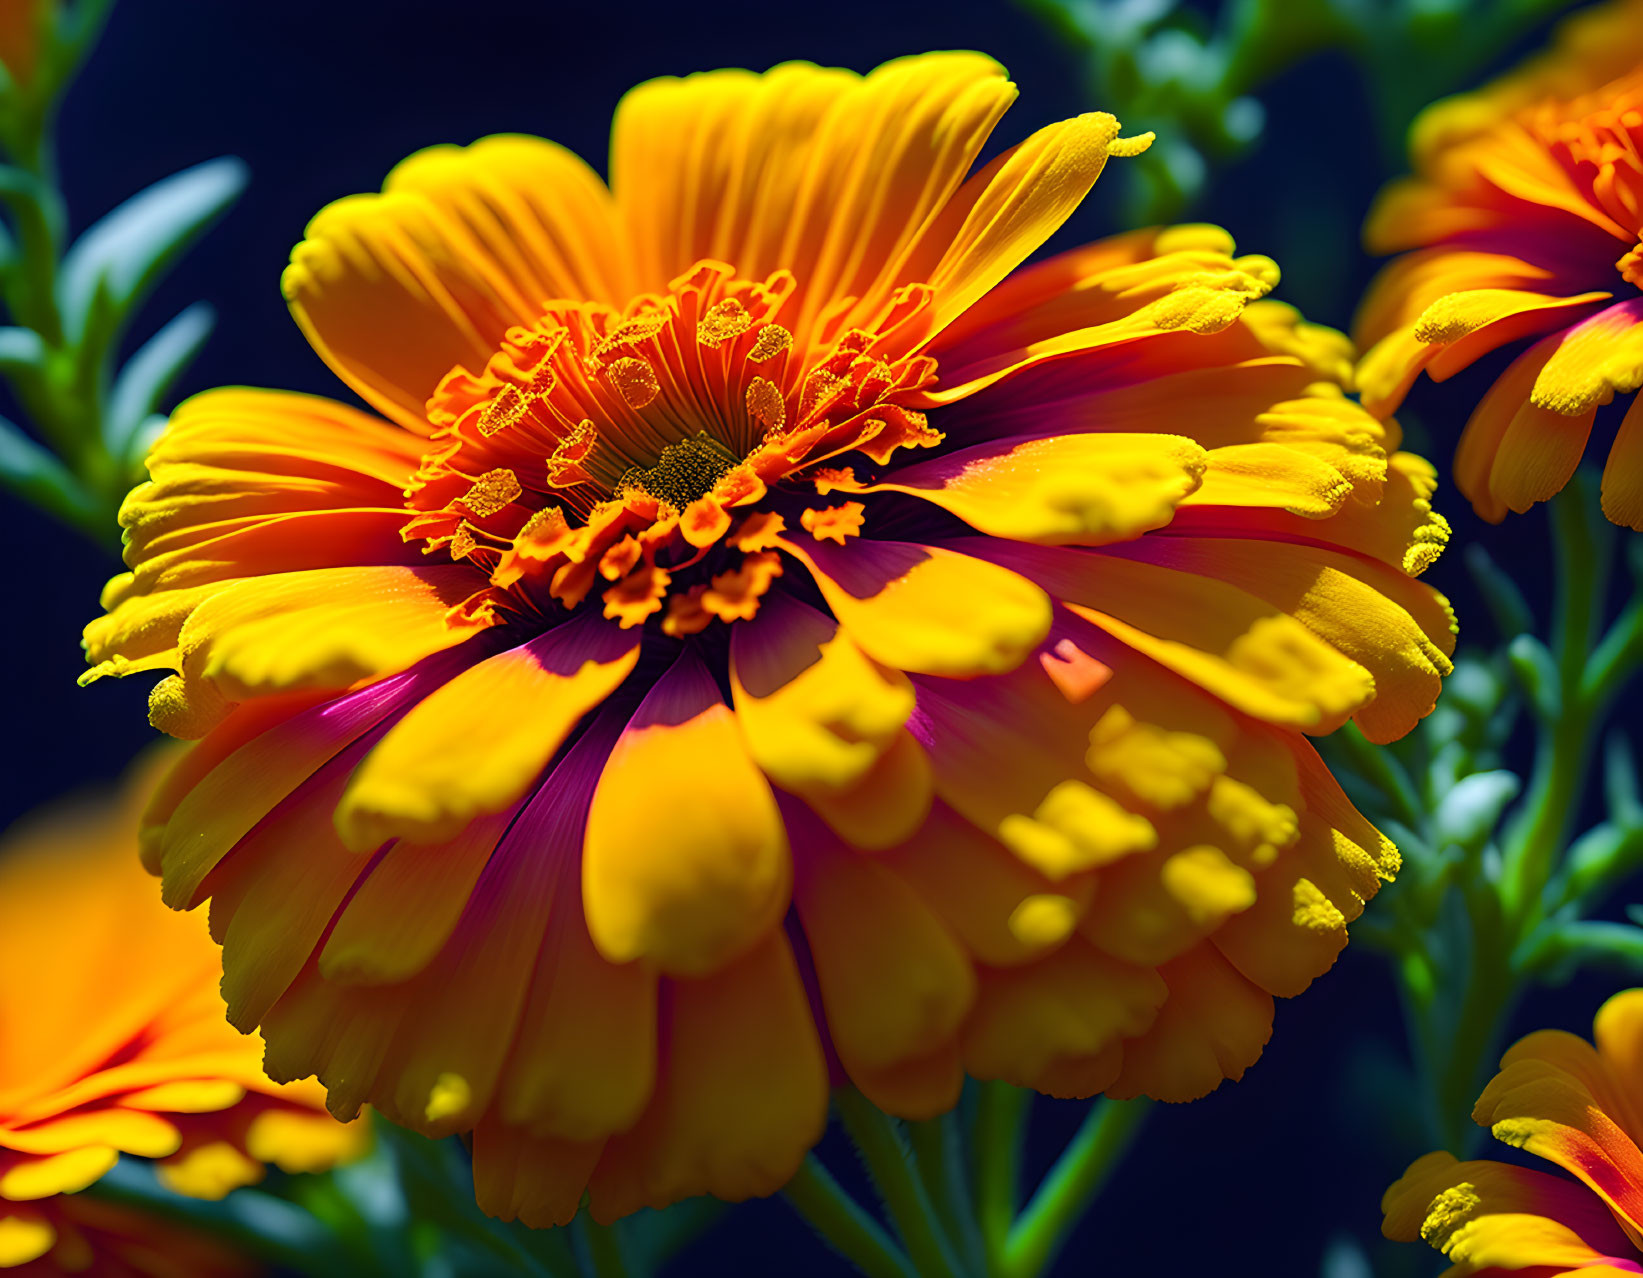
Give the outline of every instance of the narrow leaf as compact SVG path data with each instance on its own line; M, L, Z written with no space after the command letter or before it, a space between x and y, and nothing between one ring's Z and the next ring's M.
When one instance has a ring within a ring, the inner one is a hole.
M69 470L52 454L29 438L12 423L0 417L0 482L20 497L78 527L89 529L95 527L97 518L95 504Z
M177 378L198 353L214 327L215 317L211 307L203 302L193 304L177 315L131 357L119 374L112 390L104 423L104 438L110 455L128 461L133 455L133 441L141 426L157 409Z
M231 205L248 180L246 166L236 158L224 157L200 164L156 183L116 208L84 233L64 257L59 299L69 337L77 341L84 334L95 296L101 284L120 317L126 316L160 277L170 264Z

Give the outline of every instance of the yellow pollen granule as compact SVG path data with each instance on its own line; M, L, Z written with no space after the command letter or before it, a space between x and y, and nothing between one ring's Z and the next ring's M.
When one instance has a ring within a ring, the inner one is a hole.
M522 489L518 479L513 471L505 468L498 468L487 472L478 478L460 500L476 518L484 518L502 509L520 496Z
M476 549L478 545L473 528L464 520L460 525L449 546L449 551L453 559L458 560L464 559Z
M635 345L656 335L671 319L668 311L655 311L636 316L621 324L596 346L593 353L595 358L601 360L612 352L625 346Z
M710 348L718 346L746 332L752 325L753 319L740 301L734 298L726 298L717 303L707 311L697 325L697 339L699 343Z
M624 357L609 364L604 370L611 383L629 406L640 410L657 398L660 388L657 376L650 363L636 357Z
M483 410L478 422L478 429L482 436L489 437L510 426L516 424L523 415L528 405L526 397L517 386L505 385Z
M786 350L792 342L792 334L785 328L776 324L768 324L759 333L754 345L746 357L749 362L758 363L772 358Z
M774 383L762 377L755 377L747 387L745 399L748 412L758 422L768 430L780 430L785 423L786 417L785 403L780 391Z

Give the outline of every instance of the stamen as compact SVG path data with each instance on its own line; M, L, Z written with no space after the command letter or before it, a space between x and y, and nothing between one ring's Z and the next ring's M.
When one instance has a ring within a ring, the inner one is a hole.
M584 419L559 444L546 462L546 479L549 486L557 488L570 487L580 483L592 482L593 477L583 465L598 440L598 432L591 420Z
M528 401L522 390L513 384L505 384L482 412L478 422L478 429L482 436L489 437L517 423L523 416L528 406Z
M1624 280L1639 288L1643 288L1643 242L1625 254L1616 262L1616 266Z
M464 519L450 542L449 551L454 560L463 560L476 549L478 544L473 527Z
M746 357L750 363L760 363L772 358L786 350L792 342L792 334L785 328L777 324L767 324L760 332L753 346Z
M510 504L522 494L522 488L514 471L504 468L498 468L481 475L460 500L476 518L486 518Z
M602 360L612 352L625 346L632 346L651 338L669 323L671 316L665 309L637 315L620 325L595 347L593 354L596 359Z
M744 333L752 326L753 318L737 298L725 298L709 309L698 323L697 340L702 345L713 349Z
M778 387L771 381L762 377L755 377L747 388L745 398L748 413L767 430L779 431L786 422L785 401Z
M632 356L614 360L604 370L612 384L629 406L635 409L642 409L656 399L660 390L659 380L652 366L645 360Z

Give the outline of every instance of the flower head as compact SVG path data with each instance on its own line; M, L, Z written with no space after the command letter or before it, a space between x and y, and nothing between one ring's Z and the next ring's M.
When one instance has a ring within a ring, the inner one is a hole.
M1562 1031L1541 1031L1524 1038L1504 1055L1501 1071L1481 1095L1472 1115L1501 1141L1557 1164L1569 1177L1490 1161L1461 1162L1441 1151L1416 1160L1383 1199L1385 1235L1404 1242L1422 1238L1454 1262L1449 1275L1505 1276L1527 1272L1546 1276L1643 1274L1643 1008L1643 990L1629 990L1609 1000L1594 1019L1594 1044Z
M141 1254L176 1232L126 1209L72 1197L108 1172L122 1153L158 1160L159 1179L175 1192L212 1199L262 1178L266 1162L294 1172L325 1168L361 1150L364 1128L341 1126L324 1111L320 1089L311 1084L276 1085L261 1072L262 1043L235 1032L223 1019L217 951L199 920L182 918L159 906L136 855L132 831L155 776L151 768L117 801L79 801L74 809L45 813L11 833L0 850L0 970L9 974L0 995L0 1269L36 1262L40 1272L175 1273L146 1267ZM189 1273L237 1269L211 1245L183 1239L175 1245L199 1260Z
M1364 403L1377 414L1394 412L1421 372L1442 381L1509 343L1524 347L1477 405L1460 440L1453 467L1457 485L1482 517L1495 521L1554 495L1568 481L1584 452L1599 408L1643 385L1643 70L1643 6L1627 1L1572 18L1555 49L1497 86L1435 105L1411 133L1416 175L1386 188L1369 218L1365 235L1373 252L1407 252L1380 272L1360 312L1358 336L1367 349L1357 376ZM1634 398L1609 451L1602 487L1603 510L1613 522L1643 530L1643 411Z
M1413 580L1443 545L1431 470L1339 391L1344 341L1263 298L1277 270L1212 226L1136 232L1010 274L1069 216L1109 159L1141 148L1101 113L1052 126L966 176L1015 89L986 57L945 53L893 62L866 76L800 65L651 82L627 96L614 124L611 188L552 143L512 136L412 156L377 195L348 198L316 217L283 282L297 318L329 364L389 420L275 391L215 391L180 408L124 511L130 565L86 635L92 675L171 670L152 698L155 723L203 739L147 814L144 849L173 906L211 899L233 1021L263 1028L278 1077L320 1076L341 1115L367 1101L430 1134L473 1129L477 1192L488 1210L538 1223L568 1219L587 1190L598 1219L703 1191L733 1199L778 1188L823 1129L829 1081L850 1081L889 1112L926 1117L953 1105L965 1072L1067 1094L1198 1096L1259 1056L1273 1006L1327 968L1396 853L1349 805L1304 738L1355 718L1377 740L1399 735L1432 706L1454 637L1445 602Z

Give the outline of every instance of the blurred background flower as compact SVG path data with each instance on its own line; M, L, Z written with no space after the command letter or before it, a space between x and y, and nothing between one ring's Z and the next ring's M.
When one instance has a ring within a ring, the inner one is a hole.
M236 1272L251 1265L216 1245L115 1202L77 1197L109 1173L123 1154L153 1161L160 1183L174 1193L212 1200L264 1178L266 1163L288 1172L312 1172L361 1155L367 1143L365 1122L340 1125L323 1110L323 1091L311 1082L278 1086L263 1074L261 1041L238 1033L223 1020L216 949L199 918L183 917L153 902L152 882L135 859L134 822L163 766L160 756L149 756L118 795L81 797L15 825L0 848L0 1042L0 1267L40 1265L44 1271L155 1274Z

